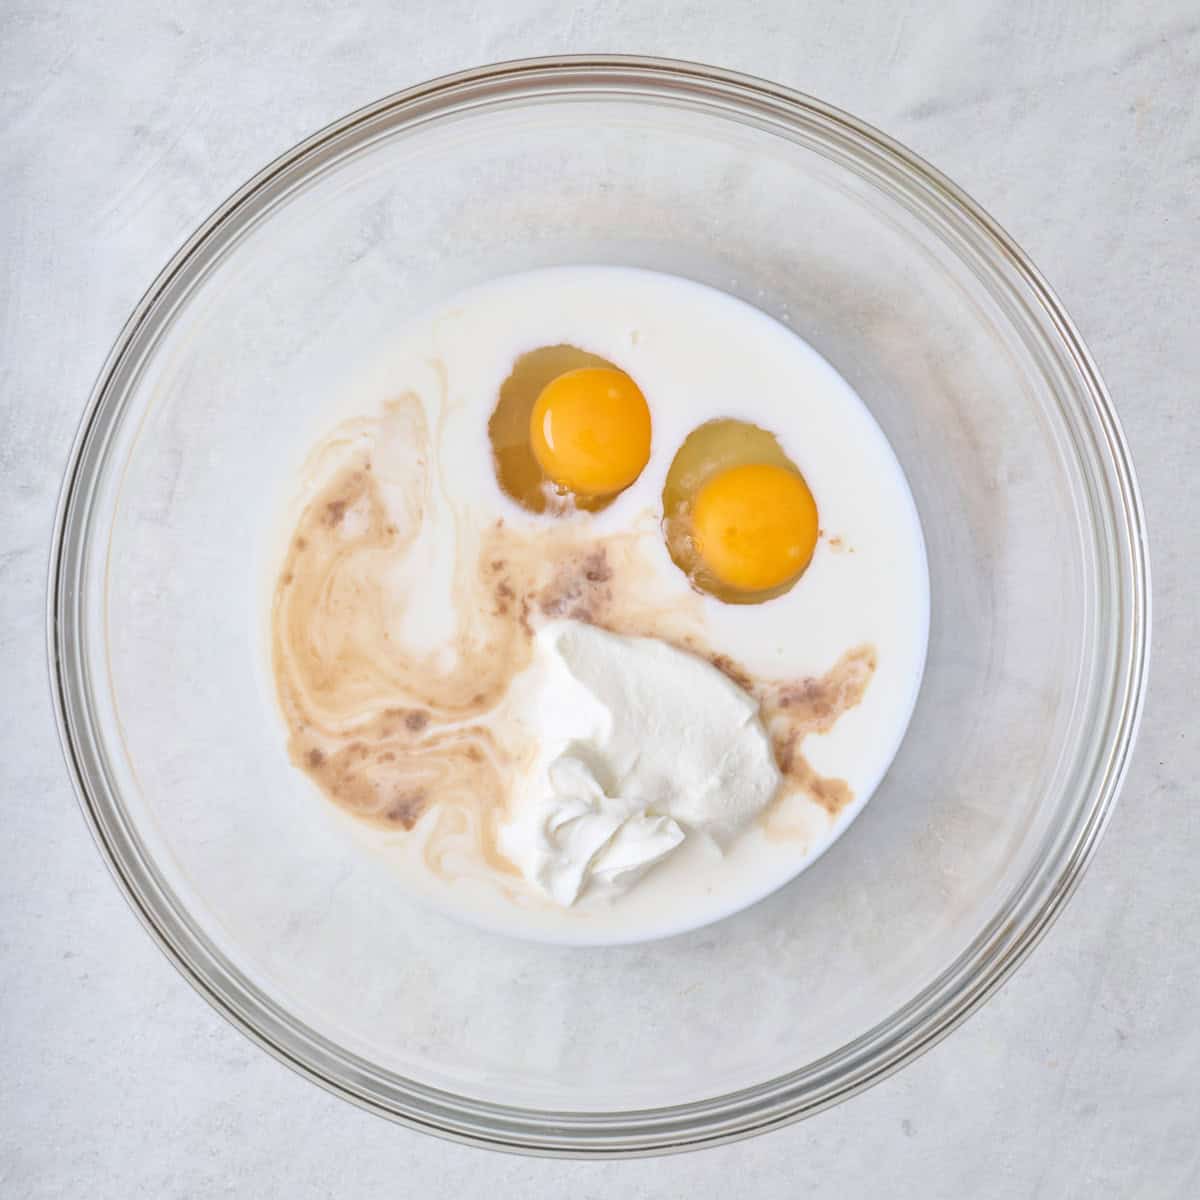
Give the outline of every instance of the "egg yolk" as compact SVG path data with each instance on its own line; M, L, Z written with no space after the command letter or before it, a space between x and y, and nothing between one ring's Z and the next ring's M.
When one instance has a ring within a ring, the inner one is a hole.
M584 496L604 496L628 487L643 470L650 453L651 429L649 410L641 391L629 376L615 368L585 367L563 373L546 385L538 396L530 418L530 442L538 464L549 479L566 490Z
M799 576L811 559L818 536L817 507L806 483L797 472L775 465L757 464L734 467L717 473L702 486L696 495L692 512L692 532L698 554L710 571L729 587L746 591L760 591L777 587Z

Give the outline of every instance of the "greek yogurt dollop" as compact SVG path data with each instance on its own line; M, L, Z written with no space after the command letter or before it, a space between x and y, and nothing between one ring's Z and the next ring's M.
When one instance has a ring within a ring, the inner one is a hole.
M559 905L570 906L583 895L622 893L689 838L704 838L720 851L772 800L781 778L755 699L706 661L655 638L625 637L573 620L555 620L538 630L532 664L514 680L509 699L536 747L514 788L507 822L500 829L499 848L533 883Z

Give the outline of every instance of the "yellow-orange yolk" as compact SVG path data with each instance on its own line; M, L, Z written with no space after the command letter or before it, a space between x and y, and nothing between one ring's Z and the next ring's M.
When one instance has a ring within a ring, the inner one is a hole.
M757 464L734 467L717 473L702 486L696 496L692 512L692 532L698 554L710 571L727 586L749 592L775 588L797 577L810 562L818 536L817 508L807 484L797 472L775 465Z
M550 382L539 394L530 417L529 440L538 463L547 477L561 488L582 496L602 496L616 493L632 484L649 460L652 424L646 402L635 382L623 372L612 368L586 367L566 372Z

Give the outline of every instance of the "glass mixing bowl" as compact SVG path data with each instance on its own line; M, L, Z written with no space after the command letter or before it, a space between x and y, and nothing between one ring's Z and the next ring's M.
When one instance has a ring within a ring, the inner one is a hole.
M415 88L348 117L284 155L228 201L171 260L126 325L90 400L65 481L52 560L48 635L63 745L96 838L138 915L199 992L262 1046L315 1081L378 1113L477 1144L542 1153L629 1154L688 1148L766 1129L844 1099L928 1048L993 991L1043 933L1077 883L1107 820L1131 748L1146 671L1148 594L1143 520L1126 446L1095 366L1062 308L1018 248L969 198L909 152L856 120L797 93L702 66L608 57L524 62L482 69ZM903 462L923 522L931 570L932 622L926 677L907 740L867 811L821 861L769 899L709 928L646 945L585 949L504 940L412 906L289 767L261 662L263 553L269 518L330 409L407 317L459 288L508 271L578 262L634 265L680 274L742 297L797 330L857 388Z

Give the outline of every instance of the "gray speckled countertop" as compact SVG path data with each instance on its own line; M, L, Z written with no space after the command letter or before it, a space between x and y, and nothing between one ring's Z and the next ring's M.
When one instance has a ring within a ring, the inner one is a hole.
M0 762L0 1194L13 1197L386 1196L712 1196L1189 1198L1200 1192L1200 927L1198 749L1195 729L1200 418L1197 259L1200 206L1200 14L1189 0L1034 3L795 3L790 0L614 0L608 5L432 0L340 6L294 3L7 0L0 8ZM997 998L928 1056L865 1095L809 1122L750 1142L658 1162L568 1163L507 1157L461 1148L384 1123L322 1093L256 1049L203 1003L144 935L108 875L79 815L58 753L46 681L43 623L46 553L59 477L88 390L126 314L170 253L211 209L257 168L305 134L360 104L429 76L495 59L583 50L643 52L709 61L788 83L848 109L906 142L967 187L1032 254L1088 338L1116 400L1139 467L1153 542L1155 657L1143 731L1121 804L1090 874L1053 932Z

